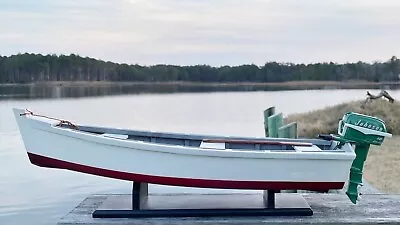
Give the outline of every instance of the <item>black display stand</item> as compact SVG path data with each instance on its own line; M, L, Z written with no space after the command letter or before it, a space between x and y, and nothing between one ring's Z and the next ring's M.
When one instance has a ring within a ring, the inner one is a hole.
M92 214L92 218L122 218L165 217L218 217L249 216L309 216L313 215L313 211L301 195L297 194L288 194L280 193L276 196L279 191L265 190L262 199L246 199L246 196L239 196L234 194L230 195L208 195L209 202L204 202L204 195L169 195L153 197L148 195L148 183L137 183L133 182L131 209L115 209L114 207L103 209L97 209Z

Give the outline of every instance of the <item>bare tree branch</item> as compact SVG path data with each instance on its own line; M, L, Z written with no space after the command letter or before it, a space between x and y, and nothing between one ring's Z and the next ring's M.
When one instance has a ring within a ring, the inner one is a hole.
M371 100L379 99L383 97L389 100L390 103L393 103L394 102L394 98L390 96L388 92L384 90L383 90L377 95L375 95L371 94L368 90L367 93L367 97L363 104L362 105L363 108L367 103L373 101Z

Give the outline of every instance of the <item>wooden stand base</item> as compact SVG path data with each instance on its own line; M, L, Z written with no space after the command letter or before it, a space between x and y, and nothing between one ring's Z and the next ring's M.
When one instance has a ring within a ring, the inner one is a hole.
M132 202L126 201L126 197L122 196L114 196L107 199L92 214L92 218L123 218L178 217L206 217L261 216L312 216L313 212L308 204L302 196L298 194L277 193L273 191L265 191L262 199L253 194L249 195L245 194L240 195L220 194L213 194L187 195L183 194L163 195L148 195L148 185L143 183L133 183Z

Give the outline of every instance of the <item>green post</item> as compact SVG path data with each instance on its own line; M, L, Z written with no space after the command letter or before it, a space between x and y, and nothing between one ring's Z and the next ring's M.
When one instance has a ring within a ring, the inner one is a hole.
M362 181L363 173L364 162L366 161L368 153L370 146L369 144L357 144L355 148L356 157L353 162L350 170L350 174L348 186L346 193L352 203L356 203L359 196L358 189L359 186L362 185Z
M278 130L278 138L293 138L297 139L297 123L295 122L288 124L280 127Z
M269 137L268 126L268 117L269 117L275 114L275 107L271 107L269 108L268 108L263 112L264 116L264 125L265 133L265 137Z
M282 126L283 120L282 113L278 113L280 114L275 114L269 117L268 118L268 127L269 137L277 138L278 136L278 128Z

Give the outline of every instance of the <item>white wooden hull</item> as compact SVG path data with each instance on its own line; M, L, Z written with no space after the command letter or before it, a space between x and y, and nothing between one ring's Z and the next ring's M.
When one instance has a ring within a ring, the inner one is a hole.
M62 128L55 125L57 121L35 117L30 115L19 116L24 110L14 109L15 116L31 163L39 166L66 169L91 174L119 179L158 184L193 187L244 189L261 189L280 190L291 189L318 190L341 189L346 181L355 155L351 146L346 144L343 148L343 152L295 152L264 151L258 150L254 151L207 149L196 147L157 144L107 137L97 134L82 132L78 130Z

